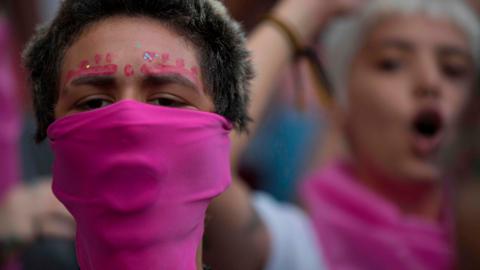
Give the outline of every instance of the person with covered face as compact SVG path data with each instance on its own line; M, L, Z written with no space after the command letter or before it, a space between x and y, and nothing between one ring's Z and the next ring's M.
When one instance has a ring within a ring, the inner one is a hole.
M447 144L456 131L455 122L474 89L475 71L480 63L478 47L480 31L478 19L466 2L437 0L372 0L348 17L335 21L324 35L324 53L327 76L334 90L333 119L341 133L347 150L337 159L313 172L298 188L303 208L287 204L279 204L265 194L252 194L238 181L210 207L211 218L207 228L208 262L218 269L335 269L453 269L456 263L450 206L440 167L436 161L440 149ZM301 24L277 10L272 14L290 27L290 31ZM285 32L284 28L266 21L261 27ZM260 45L252 55L267 55L272 48L261 50ZM272 68L266 65L258 67L260 81L263 69ZM281 57L276 55L272 63L277 63ZM303 18L303 22L313 21L312 17ZM282 41L288 47L289 37ZM241 256L246 251L254 256ZM252 107L258 111L263 107Z
M244 130L247 122L246 106L248 99L247 87L252 74L244 37L239 25L230 18L222 4L215 0L126 0L65 0L54 20L37 31L24 53L25 64L30 76L38 128L37 141L49 140L55 156L53 171L53 192L74 217L77 225L76 249L80 270L103 269L201 269L201 246L206 208L212 199L220 194L229 186L231 178L229 161L230 147L229 133L233 129Z

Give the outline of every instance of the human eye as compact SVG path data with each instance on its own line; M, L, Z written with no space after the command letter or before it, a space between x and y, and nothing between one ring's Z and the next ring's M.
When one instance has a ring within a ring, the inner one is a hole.
M378 72L385 73L389 74L398 72L404 69L408 63L409 58L409 54L405 51L396 47L389 46L387 47L373 50L370 55L373 62L373 66Z
M161 106L177 108L182 108L193 107L181 98L173 96L174 95L162 95L164 96L159 96L150 98L148 102L149 104Z
M376 61L376 67L379 71L387 73L393 73L398 71L402 69L404 65L404 63L401 59L394 57L383 57Z
M444 75L449 78L454 80L458 79L462 79L469 76L470 72L470 68L466 65L461 63L447 62L446 62L441 65L441 69Z
M455 81L459 80L463 80L472 78L474 73L474 61L472 56L461 49L447 48L439 51L441 52L438 55L438 65L441 73L447 78Z
M113 101L104 97L89 97L82 100L75 104L75 108L81 111L85 111L97 109L110 105L114 102Z

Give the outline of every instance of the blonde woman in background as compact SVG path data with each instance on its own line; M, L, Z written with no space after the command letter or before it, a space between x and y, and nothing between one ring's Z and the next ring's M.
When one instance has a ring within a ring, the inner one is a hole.
M334 119L348 147L348 153L314 173L301 188L300 197L306 209L291 205L279 204L265 194L251 194L239 181L210 208L210 218L207 224L207 260L216 269L403 269L452 269L456 263L449 211L450 204L445 195L440 169L434 161L438 156L438 149L448 143L447 136L456 132L454 125L474 86L475 67L479 65L478 51L479 31L478 20L464 1L420 0L369 1L359 12L345 19L335 22L325 38L326 67L335 92ZM260 24L249 40L259 75L253 85L253 104L251 112L254 118L264 109L262 100L268 100L268 90L280 67L288 60L290 47L281 30L270 22ZM310 39L320 24L315 24L336 2L318 1L315 9L311 0L302 5L296 1L284 0L272 14L295 30L304 42ZM236 142L233 155L234 164L248 138Z

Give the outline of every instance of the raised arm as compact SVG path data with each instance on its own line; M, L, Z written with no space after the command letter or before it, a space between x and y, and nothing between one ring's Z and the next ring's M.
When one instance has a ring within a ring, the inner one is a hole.
M256 28L249 37L248 43L256 73L256 78L252 81L251 94L251 103L249 113L253 120L249 134L233 134L232 165L234 181L230 189L212 203L210 207L206 227L205 247L204 251L205 261L215 269L242 270L259 270L264 268L270 252L270 237L267 229L252 206L251 191L237 178L237 166L240 156L252 135L257 128L258 120L262 118L266 107L275 90L274 86L279 78L281 70L292 60L294 49L287 36L277 25L269 21L263 21ZM331 17L351 10L365 1L359 0L283 0L272 10L271 15L286 24L295 34L302 44L310 43Z

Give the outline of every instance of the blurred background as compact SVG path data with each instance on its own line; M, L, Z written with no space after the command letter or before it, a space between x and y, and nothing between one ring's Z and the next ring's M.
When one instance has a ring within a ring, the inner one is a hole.
M21 65L21 51L37 25L51 20L59 6L61 0L0 0L0 264L0 270L39 269L78 269L75 262L73 238L74 226L66 213L51 194L50 183L50 170L52 163L52 155L47 144L34 144L35 124L28 87ZM295 90L296 86L291 76L284 76L278 83L276 94L269 102L268 108L261 121L261 126L243 155L240 164L240 174L252 188L268 192L281 201L294 202L298 183L312 167L318 167L336 151L324 143L330 135L327 122L328 116L316 98L305 98L307 104L298 106ZM466 265L476 265L480 269L480 99L478 95L471 103L462 122L462 135L452 147L445 152L449 161L444 163L446 174L453 178L462 180L450 183L454 194L460 256ZM262 20L264 16L278 1L274 0L224 0L232 15L244 25L248 33ZM306 86L304 95L308 97L316 96L312 89ZM480 0L471 0L472 4L480 14ZM293 66L285 67L285 73L291 73Z

